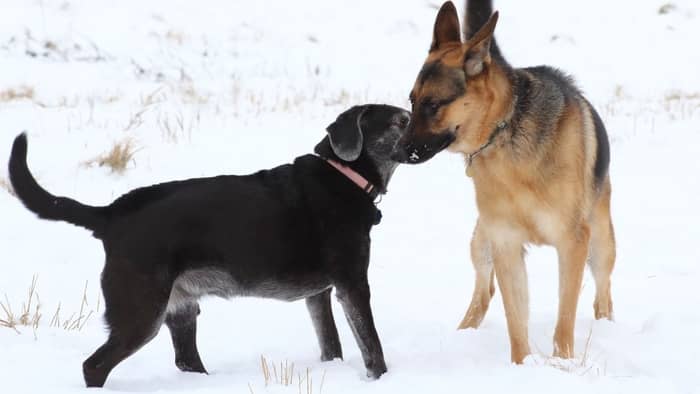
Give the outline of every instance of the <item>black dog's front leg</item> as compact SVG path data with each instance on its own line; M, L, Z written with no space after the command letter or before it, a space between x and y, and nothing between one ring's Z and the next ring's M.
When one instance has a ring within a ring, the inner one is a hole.
M337 286L337 296L339 301L343 307L346 317L361 351L364 362L367 369L367 376L373 379L377 379L387 371L382 348L374 323L370 305L370 294L369 285L365 279L359 286L357 283L349 286Z
M306 298L306 304L311 317L321 350L321 361L330 361L336 358L343 358L339 337L332 313L330 297L331 288L318 294Z

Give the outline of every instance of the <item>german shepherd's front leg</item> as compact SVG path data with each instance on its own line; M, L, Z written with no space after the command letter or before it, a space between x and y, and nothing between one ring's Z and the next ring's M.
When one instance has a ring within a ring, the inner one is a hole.
M559 311L557 324L554 337L554 357L571 358L574 354L574 332L576 313L583 274L588 253L590 234L590 230L587 224L582 224L557 246L557 250L559 257Z
M491 299L495 292L493 260L490 255L490 245L483 232L482 228L477 221L471 243L471 257L475 272L475 285L471 302L469 307L463 319L457 329L475 328L479 327L488 309Z
M503 300L511 346L511 361L517 364L522 364L525 357L530 354L528 338L529 301L527 275L524 260L524 250L522 244L510 243L493 244L492 253L497 280Z
M367 376L373 379L377 379L387 371L382 348L374 323L370 305L370 294L369 285L365 279L362 283L353 283L349 286L343 285L337 285L336 290L337 297L344 310L346 318L351 328L362 354L363 360L367 370Z

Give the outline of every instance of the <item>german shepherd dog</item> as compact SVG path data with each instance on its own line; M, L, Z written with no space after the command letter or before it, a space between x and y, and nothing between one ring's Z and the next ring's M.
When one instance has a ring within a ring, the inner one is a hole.
M399 163L391 159L393 151L407 130L410 114L402 109L385 105L353 106L327 128L328 133L315 148L316 155L299 156L293 163L245 176L221 176L164 183L133 190L104 207L88 206L69 198L53 196L37 184L26 163L27 135L19 135L13 144L9 167L10 179L18 197L27 208L44 219L65 221L88 229L103 243L106 257L101 283L105 302L105 319L109 329L108 340L82 364L87 387L102 387L112 369L152 339L164 323L169 328L175 352L175 364L182 371L206 373L196 346L196 320L200 311L198 300L202 295L267 297L289 301L305 299L321 349L321 360L342 358L341 346L331 310L330 296L333 286L361 351L368 377L378 379L387 369L370 307L370 291L367 275L370 247L370 230L382 217L373 202L378 195L385 193L388 182Z
M410 94L413 111L408 133L400 143L397 161L420 164L443 149L464 154L467 174L473 179L479 215L471 243L471 258L477 275L471 304L458 328L478 328L494 293L494 269L505 306L513 362L521 364L530 351L528 340L528 286L524 259L526 244L555 246L559 257L559 308L554 340L554 356L569 358L573 356L575 317L584 268L588 260L596 285L594 308L596 318L613 319L610 278L615 259L615 243L610 211L609 145L605 128L598 114L575 86L570 77L551 67L512 68L504 58L492 37L498 16L489 0L470 0L467 5L464 43L461 38L457 11L451 2L444 3L436 18L432 43L429 53Z

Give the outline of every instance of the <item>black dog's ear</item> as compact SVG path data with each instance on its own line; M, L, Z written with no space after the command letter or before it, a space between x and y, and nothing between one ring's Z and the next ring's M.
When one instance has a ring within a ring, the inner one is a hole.
M361 127L362 116L366 110L366 106L355 106L339 115L335 122L329 125L326 129L328 133L331 147L334 153L341 159L348 162L356 160L360 156L363 145L363 133Z

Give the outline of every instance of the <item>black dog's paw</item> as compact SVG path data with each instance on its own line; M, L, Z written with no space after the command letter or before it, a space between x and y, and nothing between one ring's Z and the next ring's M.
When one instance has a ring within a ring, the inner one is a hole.
M321 361L324 362L334 361L334 360L338 359L342 361L343 359L342 353L337 353L339 354L322 354L321 357Z
M86 361L83 365L83 371L85 383L88 388L96 387L100 388L103 387L107 377L107 373L104 369L94 365L91 361Z
M208 374L200 359L195 360L176 360L176 364L177 368L183 372L200 373L204 374Z
M387 372L387 368L384 362L382 361L371 367L367 369L367 377L372 380L376 380L380 378L383 374Z

